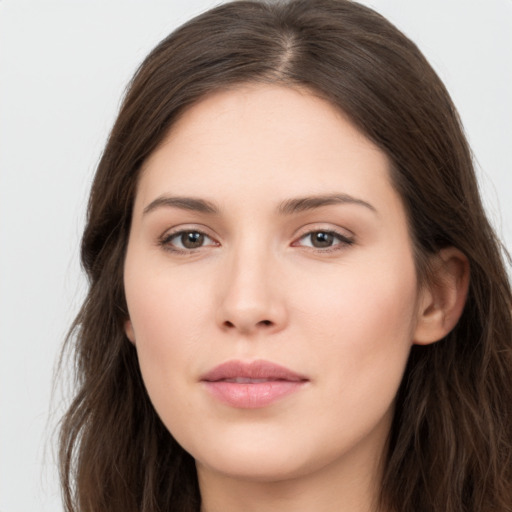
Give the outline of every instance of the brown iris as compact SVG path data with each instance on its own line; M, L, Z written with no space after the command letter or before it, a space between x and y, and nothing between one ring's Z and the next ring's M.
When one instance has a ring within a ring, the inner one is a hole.
M320 248L331 247L333 243L334 239L334 234L327 232L323 232L315 232L311 234L311 242L313 247Z
M182 233L180 238L183 246L188 249L193 249L201 247L204 243L205 235L201 233L197 232L189 231L191 232L186 232Z

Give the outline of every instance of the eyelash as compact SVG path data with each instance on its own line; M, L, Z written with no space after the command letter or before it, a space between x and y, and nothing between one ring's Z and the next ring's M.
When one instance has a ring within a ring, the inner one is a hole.
M219 245L218 243L205 233L203 231L196 229L183 229L178 231L164 234L159 241L159 245L163 247L164 249L174 253L185 254L195 253L196 251L208 246L215 246ZM181 237L187 234L196 234L204 237L215 243L206 245L202 245L197 248L180 248L172 245L171 242L174 239Z
M158 244L168 251L180 254L189 254L194 253L205 247L221 245L201 230L193 229L183 229L178 231L164 234L159 240ZM326 247L320 248L312 246L301 246L318 253L327 253L341 250L346 247L354 244L354 240L341 233L331 229L328 230L316 229L307 232L300 236L296 241L291 244L294 247L300 246L298 242L316 234L321 234L333 237L338 242L333 245ZM170 241L187 234L195 234L209 239L212 243L195 248L180 248L172 245Z
M297 239L298 241L302 240L315 234L321 234L331 236L338 242L328 247L320 248L312 246L306 246L308 249L318 253L327 253L342 250L348 246L354 245L354 239L347 236L335 230L331 229L324 230L322 229L316 229L307 232ZM296 246L297 242L293 242L291 246Z

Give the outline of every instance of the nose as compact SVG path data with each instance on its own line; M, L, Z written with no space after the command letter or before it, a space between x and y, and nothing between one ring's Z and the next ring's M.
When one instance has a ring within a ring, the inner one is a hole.
M269 254L253 251L252 254L242 253L235 255L226 262L226 268L221 279L217 324L224 330L245 335L253 335L259 333L275 333L284 328L287 322L287 311L285 303L285 290L278 277L279 271L276 263Z

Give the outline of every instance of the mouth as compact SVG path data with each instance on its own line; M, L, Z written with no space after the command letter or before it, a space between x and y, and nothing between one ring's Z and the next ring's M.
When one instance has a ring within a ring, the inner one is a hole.
M248 363L234 360L224 363L214 368L202 376L200 380L211 395L225 404L236 408L251 409L269 406L287 396L299 391L309 380L308 378L280 365L262 360L253 361Z

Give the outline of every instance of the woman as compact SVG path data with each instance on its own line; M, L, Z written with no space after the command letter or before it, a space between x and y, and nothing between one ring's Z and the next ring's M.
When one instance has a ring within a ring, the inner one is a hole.
M413 43L374 11L345 0L296 1L283 3L235 2L218 7L187 23L158 45L139 68L130 86L94 179L81 256L90 280L89 295L75 323L77 369L81 387L64 420L61 437L62 472L67 510L117 511L220 511L251 510L512 511L512 413L511 294L498 242L483 213L468 147L455 109L441 82Z

